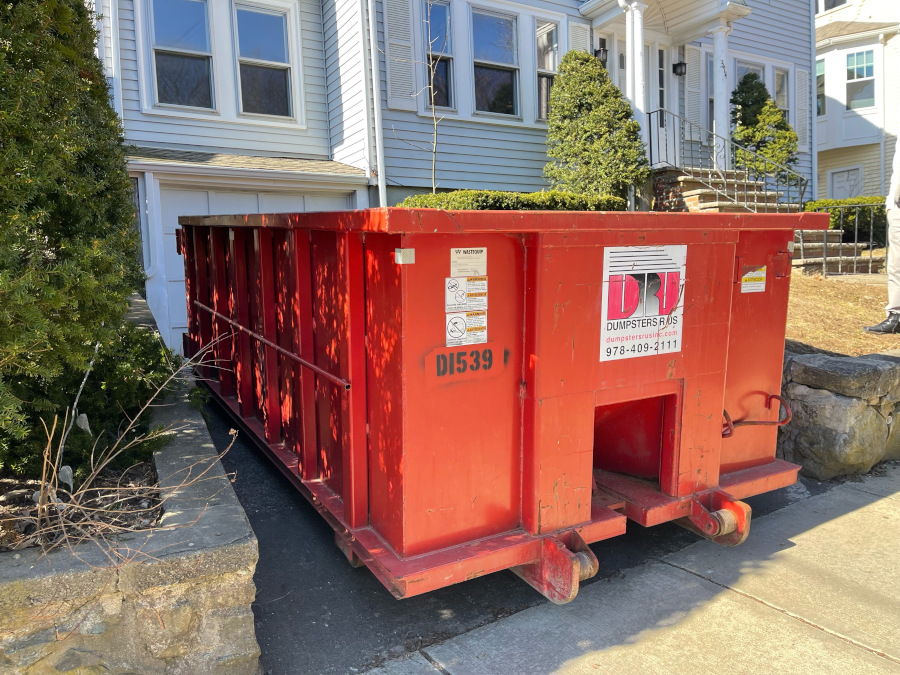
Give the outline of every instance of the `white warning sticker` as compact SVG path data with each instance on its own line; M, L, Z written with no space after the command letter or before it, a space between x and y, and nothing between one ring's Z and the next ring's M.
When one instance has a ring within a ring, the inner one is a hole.
M452 248L450 259L451 264L450 277L463 277L482 276L487 274L487 250L485 246L478 248Z
M446 313L446 347L487 343L487 311L469 311L469 312Z
M766 284L766 266L743 266L742 270L741 287L741 293L745 293L764 292Z
M487 309L487 276L477 276L475 277L449 277L445 279L445 312L457 312Z
M610 247L604 248L600 362L680 352L682 347L682 321L687 247L683 245Z

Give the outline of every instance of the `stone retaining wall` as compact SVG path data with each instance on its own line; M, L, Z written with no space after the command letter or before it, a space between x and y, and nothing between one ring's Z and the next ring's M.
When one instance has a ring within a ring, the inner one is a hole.
M778 456L802 466L802 473L823 480L843 475L865 473L882 460L900 459L900 425L895 424L900 412L900 354L876 354L857 357L832 356L821 354L795 354L786 351L782 394L788 401L793 413L793 420L779 431Z
M26 674L47 673L171 675L249 675L259 673L259 647L256 641L251 603L255 596L253 576L258 556L257 541L218 459L203 421L182 397L173 405L158 409L153 422L180 428L173 441L154 456L161 484L167 497L160 530L127 535L106 546L88 543L42 556L39 548L0 554L0 671ZM181 489L175 489L207 469L201 479Z

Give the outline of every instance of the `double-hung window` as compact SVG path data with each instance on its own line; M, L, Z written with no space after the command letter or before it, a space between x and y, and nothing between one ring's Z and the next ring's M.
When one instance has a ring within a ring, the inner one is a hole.
M558 24L538 19L536 23L537 80L538 106L538 119L544 120L548 118L550 106L550 93L558 66L559 53L558 44Z
M508 16L480 11L472 11L472 28L474 61L473 65L474 77L475 111L510 115L519 115L518 96L518 63L516 38L517 30L517 18Z
M284 117L293 116L292 103L290 49L286 14L253 6L235 5L235 23L240 94L240 111L245 113Z
M163 104L210 109L214 108L212 68L212 60L208 24L208 8L205 0L154 0L152 8L153 14L153 63L156 85L156 102Z
M846 87L846 108L849 110L875 106L874 56L873 49L865 51L847 54Z
M449 108L453 106L453 57L450 24L450 3L434 0L426 0L425 13L425 30L428 76L427 90L429 106Z
M790 121L790 106L789 83L789 70L782 68L774 67L774 101L776 105L782 112L786 120Z
M822 116L826 114L825 78L825 61L822 59L816 61L816 106L817 116Z

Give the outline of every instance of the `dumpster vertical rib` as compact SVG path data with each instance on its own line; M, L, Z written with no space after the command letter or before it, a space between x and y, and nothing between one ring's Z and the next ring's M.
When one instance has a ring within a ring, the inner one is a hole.
M210 240L209 249L210 276L212 283L212 307L221 314L227 314L228 293L227 288L225 256L225 233L219 228L208 228ZM222 388L222 396L234 396L234 373L231 368L232 358L233 330L223 321L216 319L213 323L213 338L216 344L215 349L216 374Z
M238 228L229 228L229 262L231 266L231 287L230 291L231 317L238 325L249 327L249 309L247 263L247 232ZM253 404L251 362L251 341L246 332L240 331L234 336L237 355L235 371L238 396L241 416L245 418L253 415Z
M255 231L256 256L259 272L258 276L259 292L259 319L264 337L269 341L277 344L275 305L275 292L273 268L273 238L271 230L262 228ZM266 440L270 443L276 443L280 440L281 426L281 415L279 389L278 356L274 349L262 344L259 351L262 355L261 372L263 379L262 391L264 398L260 403L264 413Z
M301 366L283 353L293 353L295 329L293 323L294 312L292 306L294 299L290 251L289 244L290 232L283 230L277 230L274 235L274 260L277 343L283 352L279 354L280 406L282 425L282 432L286 447L298 462L297 466L299 471L300 447L300 436L298 402L298 381L295 371Z
M294 352L310 363L315 363L312 296L312 283L310 257L310 240L308 231L295 229L290 232L289 243L292 263L294 303ZM316 450L317 445L315 399L315 376L313 372L304 368L298 368L302 445L301 470L303 479L311 480L317 477L317 467Z
M342 409L345 413L343 452L344 478L343 494L346 521L349 527L356 528L367 524L368 511L367 476L365 328L364 261L361 236L357 233L343 233L341 237L342 251L341 262L344 291L346 338L342 344L342 360L345 370L345 377L351 381L351 389L345 393Z
M187 340L184 346L185 356L192 359L200 345L199 322L198 309L194 303L196 299L197 271L194 259L193 234L194 227L184 227L180 238L181 246L181 253L183 257L185 269L185 283L188 302L187 310L188 328Z
M208 253L207 238L208 228L194 227L193 232L193 262L196 270L195 299L204 304L210 305L208 265ZM197 312L196 317L198 325L199 347L206 348L211 344L212 322L212 317L204 312ZM201 360L201 367L200 371L203 377L211 379L213 374L209 364L212 358L212 354L204 354Z

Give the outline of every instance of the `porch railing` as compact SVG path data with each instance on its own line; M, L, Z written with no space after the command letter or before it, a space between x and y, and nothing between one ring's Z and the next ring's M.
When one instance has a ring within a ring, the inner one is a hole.
M720 201L734 204L754 212L789 212L799 210L808 185L808 179L788 167L767 158L667 110L659 109L646 114L646 135L651 166L655 168L674 168L709 190L714 191Z
M879 204L851 204L818 208L816 212L829 213L831 217L830 229L824 233L797 232L793 257L796 264L824 274L869 274L883 271L886 262L888 241L888 227L884 206Z

